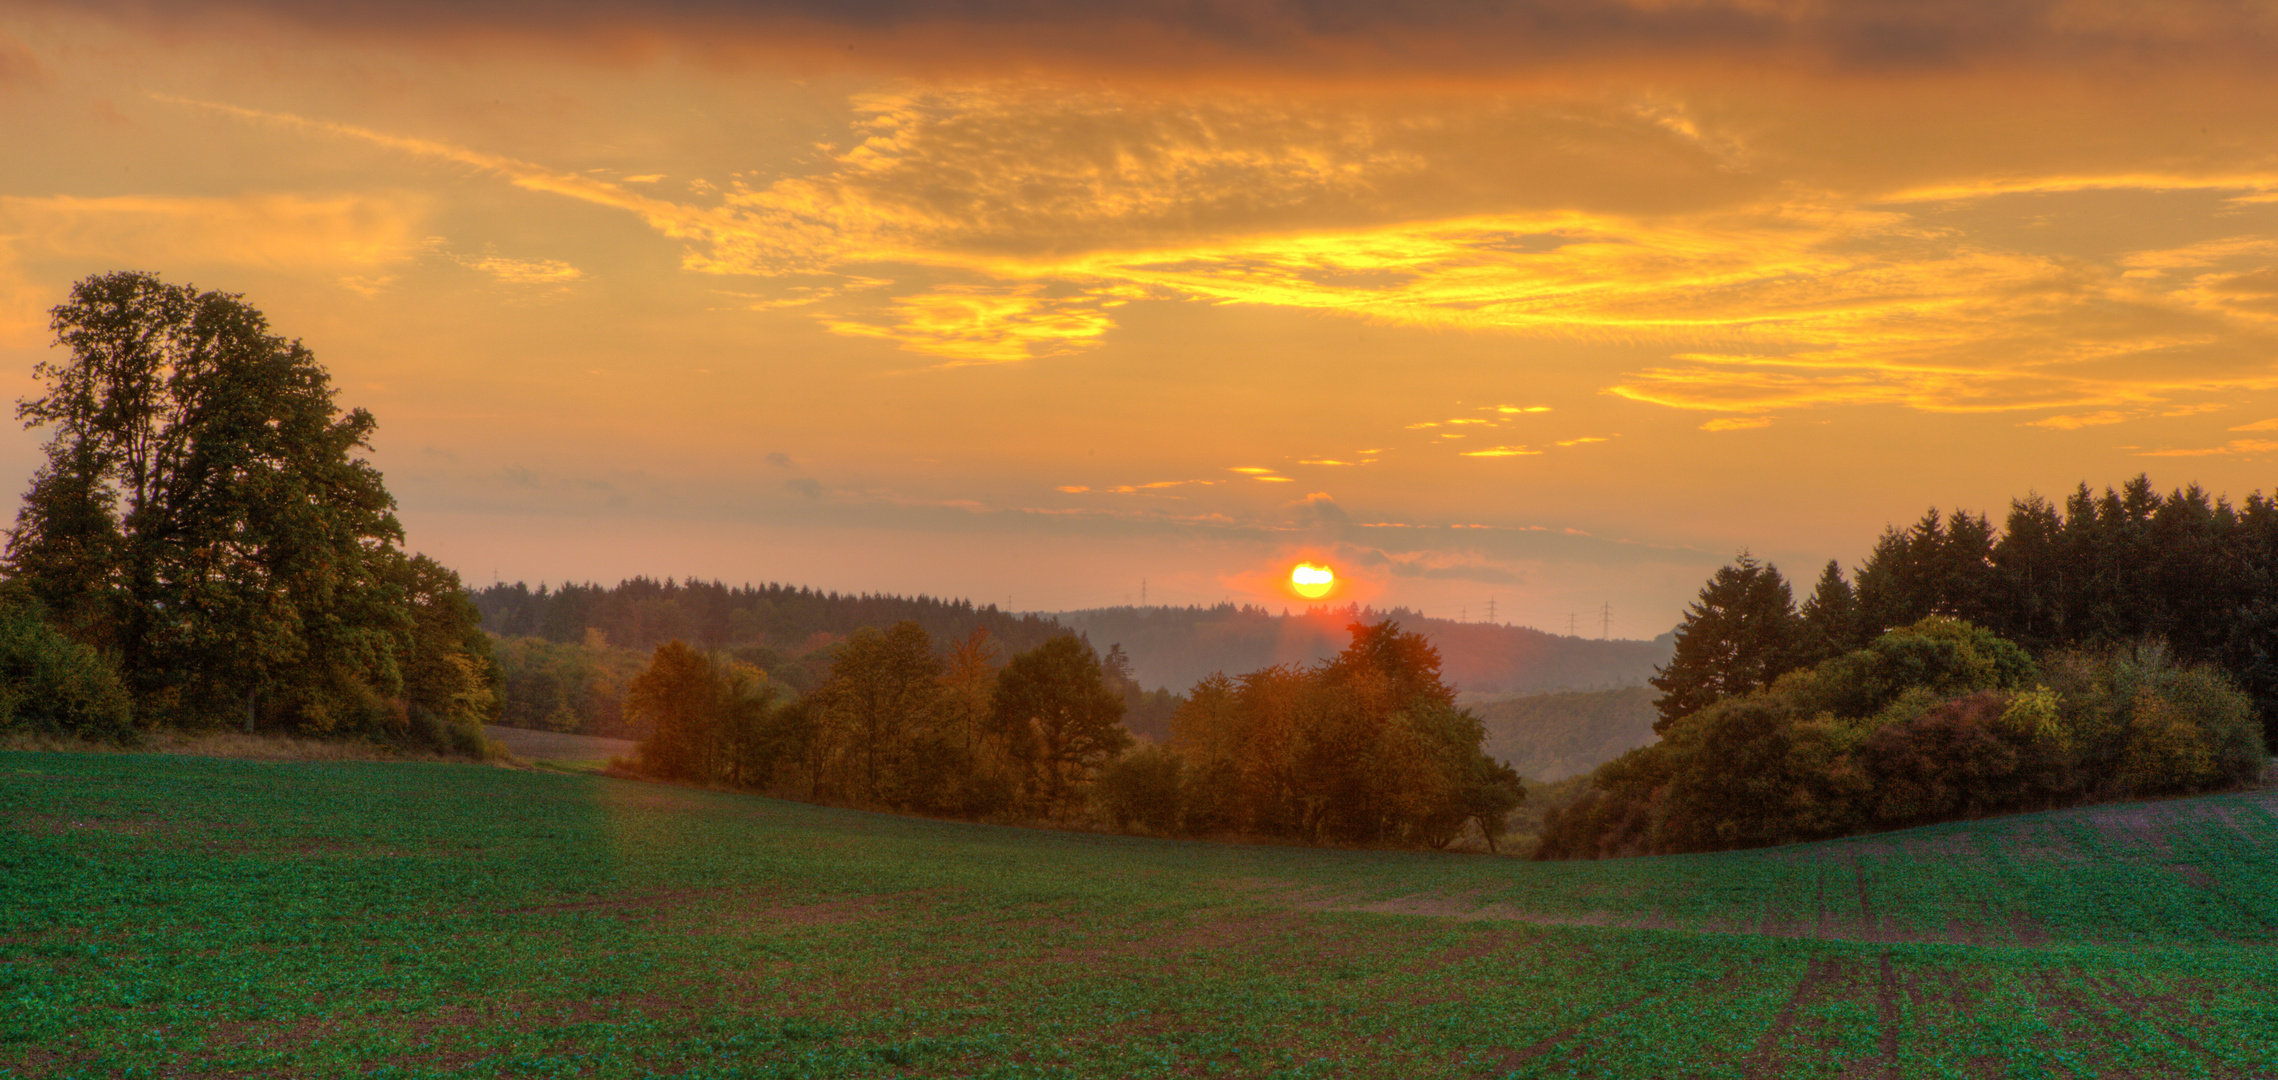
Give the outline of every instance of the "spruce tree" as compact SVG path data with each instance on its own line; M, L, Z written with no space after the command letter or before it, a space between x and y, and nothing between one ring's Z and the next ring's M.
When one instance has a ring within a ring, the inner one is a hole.
M1813 593L1801 606L1799 622L1799 664L1809 666L1865 645L1860 629L1859 608L1855 592L1843 576L1838 561L1830 559L1826 565Z
M1673 724L1715 702L1766 687L1781 674L1798 666L1799 624L1789 586L1773 565L1758 562L1744 550L1732 565L1719 569L1705 586L1676 631L1674 656L1649 682L1663 694L1655 703L1660 717L1654 725L1657 733L1665 733Z

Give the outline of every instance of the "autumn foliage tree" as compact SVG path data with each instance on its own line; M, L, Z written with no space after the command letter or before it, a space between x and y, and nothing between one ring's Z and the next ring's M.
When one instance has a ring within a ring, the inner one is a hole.
M1478 718L1455 706L1453 691L1441 680L1439 655L1429 642L1388 622L1351 625L1352 643L1338 657L1311 670L1279 665L1232 678L1216 675L1197 685L1174 718L1172 743L1183 768L1179 794L1187 831L1229 831L1325 842L1445 846L1472 827L1491 843L1503 833L1507 816L1525 796L1517 775L1479 750L1484 734Z
M639 747L635 758L642 771L660 777L743 786L764 786L789 751L776 702L776 691L759 669L705 653L677 640L658 647L646 669L632 679L627 688L625 709L652 731Z
M1020 764L1023 800L1032 808L1054 818L1065 817L1081 784L1133 742L1121 723L1125 705L1122 696L1108 685L1099 657L1088 643L1074 635L1061 635L1013 658L998 676L992 703L991 724L1012 758Z

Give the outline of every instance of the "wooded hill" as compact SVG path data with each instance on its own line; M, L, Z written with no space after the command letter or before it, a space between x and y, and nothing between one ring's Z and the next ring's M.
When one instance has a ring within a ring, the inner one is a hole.
M1585 773L1629 751L1656 742L1654 691L1646 685L1599 691L1572 691L1465 702L1481 719L1485 732L1484 751L1491 757L1508 762L1521 776L1533 781L1555 781Z
M1053 613L1054 621L1099 643L1120 643L1130 659L1133 676L1143 685L1183 689L1214 673L1237 673L1279 664L1313 664L1336 656L1350 639L1348 625L1389 620L1424 638L1440 651L1446 682L1462 691L1492 693L1595 689L1642 685L1670 656L1672 637L1650 641L1589 639L1554 635L1525 627L1434 619L1404 608L1315 607L1300 613L1275 614L1259 606L1222 604L1210 607L1118 607Z

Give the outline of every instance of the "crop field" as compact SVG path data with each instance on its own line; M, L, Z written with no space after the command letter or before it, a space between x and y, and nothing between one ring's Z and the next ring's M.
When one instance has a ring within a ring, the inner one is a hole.
M1573 864L1468 856L1204 844L923 821L560 772L417 763L278 763L134 755L0 754L0 1076L1459 1077L2217 1077L2278 1075L2278 795L2260 792L1999 819L1771 851Z

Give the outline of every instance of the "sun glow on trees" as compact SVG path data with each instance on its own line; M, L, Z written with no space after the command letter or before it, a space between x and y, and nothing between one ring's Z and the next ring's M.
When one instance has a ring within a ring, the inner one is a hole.
M1334 588L1336 580L1331 568L1307 562L1298 564L1292 570L1290 576L1291 587L1298 594L1308 599L1319 599L1324 597Z

